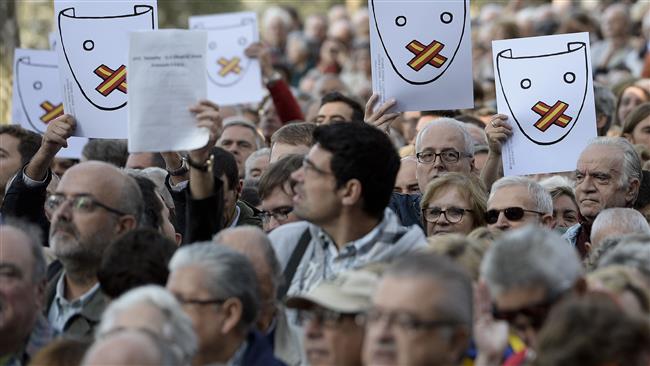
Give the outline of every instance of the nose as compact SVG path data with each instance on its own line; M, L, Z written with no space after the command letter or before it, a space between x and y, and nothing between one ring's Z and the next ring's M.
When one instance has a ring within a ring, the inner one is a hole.
M311 339L317 339L321 337L322 337L322 328L318 321L314 319L310 319L307 323L304 329L305 329L305 337Z
M305 168L301 167L295 171L291 174L291 178L298 183L302 183L304 180L304 169Z
M497 222L495 224L497 228L501 230L505 230L509 228L511 226L509 221L505 216L504 210L503 212L502 210L499 214Z

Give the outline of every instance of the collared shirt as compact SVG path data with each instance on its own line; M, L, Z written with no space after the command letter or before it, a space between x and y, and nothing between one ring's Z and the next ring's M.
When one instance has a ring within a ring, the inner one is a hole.
M238 223L241 211L240 207L239 206L235 206L235 215L233 219L231 224L228 226L231 228L236 227Z
M58 280L56 287L56 293L48 313L48 318L53 328L59 332L63 332L66 324L73 316L81 313L83 309L93 298L99 291L99 283L96 284L79 298L69 302L65 297L65 273L63 273Z

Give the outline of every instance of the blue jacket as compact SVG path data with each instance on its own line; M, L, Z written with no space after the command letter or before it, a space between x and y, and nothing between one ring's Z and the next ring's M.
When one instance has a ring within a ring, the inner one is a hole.
M424 231L421 215L420 203L421 199L421 194L402 194L393 192L390 199L388 207L396 213L400 220L403 226L419 225Z
M246 366L286 366L284 363L275 358L272 348L267 339L256 330L252 330L248 335L247 340L247 347L244 354L242 364Z

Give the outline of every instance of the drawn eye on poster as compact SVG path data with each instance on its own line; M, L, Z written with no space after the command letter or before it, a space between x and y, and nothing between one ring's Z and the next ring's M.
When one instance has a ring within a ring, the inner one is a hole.
M509 122L513 127L513 138L506 144L503 157L505 175L512 175L555 172L574 170L579 155L589 139L596 136L596 125L588 33L571 34L500 41L493 42L493 51L497 96L498 112L509 116Z
M469 6L469 0L439 1L411 1L369 0L373 91L380 96L381 101L392 97L397 100L396 111L465 108L473 106L473 95Z
M257 60L248 58L245 54L245 49L259 39L256 14L252 12L234 13L189 17L189 29L203 30L207 31L208 37L206 65L208 80L208 98L222 105L258 102L262 100L263 94L260 65Z
M64 101L69 113L76 117L78 125L77 133L83 136L109 138L125 138L127 134L127 96L128 86L126 81L128 48L128 33L137 30L152 30L157 28L156 0L129 0L119 2L97 1L55 1L55 17L57 21L58 42L57 49L64 92Z
M12 121L26 129L40 133L44 133L49 123L64 113L64 107L61 95L58 66L58 59L56 53L52 51L25 49L15 49L14 60L13 94L12 109ZM81 150L87 139L79 138L70 138L68 148L62 149L57 156L62 157L79 158Z

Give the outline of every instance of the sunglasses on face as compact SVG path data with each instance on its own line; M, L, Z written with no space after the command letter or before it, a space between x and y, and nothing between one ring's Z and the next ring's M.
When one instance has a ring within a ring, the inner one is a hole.
M496 304L492 304L492 315L494 319L505 321L512 325L512 326L520 329L526 327L516 320L521 319L525 319L528 326L529 326L536 330L541 329L552 307L560 298L564 292L558 294L536 303L518 309L510 310L499 310Z
M488 210L485 215L486 222L489 224L493 224L497 222L499 217L500 213L503 212L506 218L511 221L517 221L521 220L524 216L526 212L534 213L540 215L544 215L544 213L532 210L524 209L520 207L510 207L500 210Z

